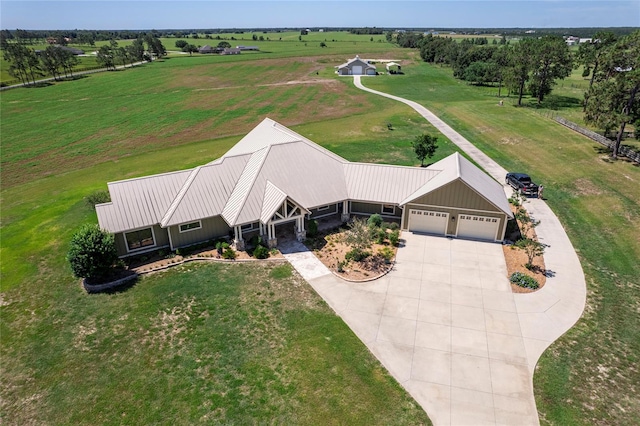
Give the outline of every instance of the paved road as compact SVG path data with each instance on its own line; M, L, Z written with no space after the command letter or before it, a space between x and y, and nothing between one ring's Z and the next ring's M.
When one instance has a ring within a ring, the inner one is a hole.
M542 290L529 294L510 293L501 245L404 233L405 246L399 249L396 266L390 274L378 280L364 284L347 283L335 276L299 243L292 243L282 251L289 261L342 318L390 372L424 408L436 425L539 424L533 393L532 379L535 366L541 354L555 340L575 324L584 309L586 297L586 283L577 255L558 219L542 200L532 199L526 202L527 209L541 223L536 230L541 241L548 245L545 257L546 268L553 272ZM424 107L415 102L365 88L357 75L353 81L361 89L402 102L412 107L441 131L495 178L502 182L506 171Z

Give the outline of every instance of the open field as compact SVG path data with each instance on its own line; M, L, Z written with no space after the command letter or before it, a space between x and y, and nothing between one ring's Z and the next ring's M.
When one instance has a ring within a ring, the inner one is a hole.
M372 88L396 94L422 103L486 153L510 170L529 172L535 181L545 185L545 197L562 222L580 257L588 285L587 305L582 320L543 355L534 378L536 398L542 422L550 424L636 424L640 422L640 401L637 397L640 372L637 367L640 350L640 318L637 314L640 298L640 168L625 161L610 162L599 146L563 127L531 108L514 108L508 99L503 107L498 106L495 93L487 93L487 88L475 88L452 78L450 70L422 64L408 69L404 81L393 79L367 79L364 83Z
M157 389L171 388L177 402L166 410L190 423L205 414L196 404L201 396L186 383L180 373L194 374L198 350L167 350L151 357L146 346L133 353L126 333L149 328L152 319L175 308L182 314L192 295L204 296L197 314L218 303L222 293L209 293L197 267L192 280L177 272L147 279L125 293L86 298L72 278L64 257L70 236L80 224L96 220L94 211L82 198L105 185L107 181L191 167L219 156L267 114L350 160L416 164L409 143L416 134L433 129L404 105L356 90L349 79L335 78L332 67L357 52L308 46L311 57L294 58L305 53L303 43L290 51L278 55L201 56L175 58L127 71L102 74L44 88L15 90L3 93L0 112L2 116L2 283L1 358L12 363L2 365L4 404L19 402L39 410L22 413L25 419L40 421L39 414L61 413L62 422L73 423L79 409L90 410L102 395L119 395L118 382L133 378L138 401L152 396L158 404L142 407L127 405L128 417L118 419L111 407L100 405L88 415L108 415L104 422L122 423L155 422L159 406L170 404ZM636 312L640 303L640 239L640 169L625 162L610 163L596 145L551 121L541 110L497 105L496 88L475 88L452 78L449 69L414 63L403 68L407 75L366 78L365 85L419 101L507 168L530 172L534 179L544 184L546 198L565 226L581 258L590 290L583 320L544 354L535 377L536 398L543 424L635 424L639 422L637 355L640 351L640 320ZM293 407L282 408L283 393L270 393L280 382L278 377L261 381L273 399L265 398L261 407L250 407L257 416L280 412L286 421ZM105 346L118 344L123 335L122 347L135 368L119 370L118 356L107 362L109 371L99 371ZM416 53L393 48L384 43L362 43L371 45L370 54L409 58ZM567 83L557 94L569 98L556 110L575 116L580 104L571 99L576 88ZM396 413L399 422L414 423L424 421L409 408L401 414L385 409L389 420ZM200 343L209 326L187 327L180 334ZM83 332L88 350L69 350L69 344ZM365 385L357 404L367 408L373 392ZM245 280L228 270L220 271L223 281ZM442 143L435 161L454 150L448 143ZM317 385L315 371L305 379L311 390ZM319 346L317 359L334 359ZM80 387L75 400L72 389L60 377ZM114 331L106 338L96 331L104 327ZM133 312L117 327L122 310ZM344 364L352 367L365 358L357 357ZM69 404L79 398L85 404L79 408ZM310 407L321 418L324 407ZM92 373L78 376L80 366ZM291 404L308 404L291 398ZM229 401L230 413L238 407ZM333 370L327 364L322 374ZM150 372L149 380L139 372Z

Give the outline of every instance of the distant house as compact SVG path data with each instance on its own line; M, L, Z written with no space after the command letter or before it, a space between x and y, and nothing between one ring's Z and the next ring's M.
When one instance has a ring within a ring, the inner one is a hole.
M389 74L396 74L401 73L401 65L397 63L394 62L390 62L386 64L386 69Z
M259 48L256 46L247 46L239 45L235 47L241 51L259 51Z
M241 53L241 49L237 48L224 48L222 52L219 53L222 55L234 55L239 54Z
M364 60L360 59L357 54L356 57L343 64L337 66L337 73L340 75L376 75L376 67Z
M198 49L199 53L204 54L208 54L219 53L224 49L216 47L212 47L208 45L204 45L206 46L203 46Z
M266 119L219 159L192 169L108 183L111 202L95 205L100 228L114 234L118 253L122 258L166 247L172 250L222 237L232 238L237 249L242 250L252 236L259 235L272 247L277 245L277 234L290 234L301 240L305 238L308 219L329 218L346 221L353 215L367 216L376 213L389 220L398 221L402 230L446 236L500 242L504 237L508 219L513 218L503 187L457 152L425 168L350 162L270 119Z

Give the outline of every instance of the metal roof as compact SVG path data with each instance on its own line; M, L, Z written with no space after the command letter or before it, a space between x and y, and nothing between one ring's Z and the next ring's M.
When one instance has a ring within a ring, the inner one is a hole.
M456 153L426 168L408 167L350 162L270 119L266 119L221 158L195 169L109 183L112 202L96 206L100 227L114 233L136 229L157 224L164 227L220 215L231 226L260 221L266 223L283 202L288 198L306 210L347 200L403 205L459 178L495 206L509 215L511 214L502 186L460 155Z
M182 171L144 177L109 183L108 187L112 202L96 205L96 210L100 227L113 233L140 228L160 223L162 218L193 170Z

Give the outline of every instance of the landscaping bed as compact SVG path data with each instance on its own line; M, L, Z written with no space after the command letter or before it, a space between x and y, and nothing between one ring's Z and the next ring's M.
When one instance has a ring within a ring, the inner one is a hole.
M384 222L378 229L386 234L386 238L372 238L369 247L364 250L370 255L359 260L353 256L354 250L353 246L347 243L347 234L352 231L348 225L322 233L307 239L305 243L322 263L339 276L349 281L368 281L385 274L392 268L397 251L397 245L393 244L394 239L393 234L399 235L397 224Z

